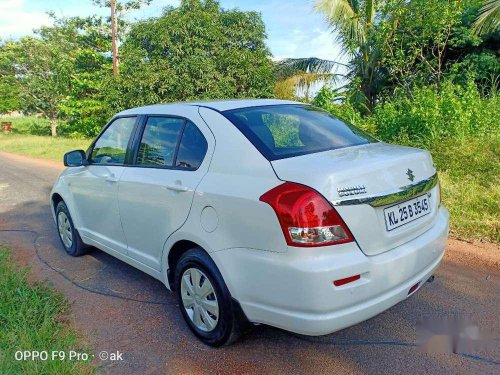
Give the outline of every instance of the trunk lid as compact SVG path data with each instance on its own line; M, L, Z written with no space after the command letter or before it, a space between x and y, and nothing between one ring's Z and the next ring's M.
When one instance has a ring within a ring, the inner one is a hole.
M429 152L414 148L399 146L379 142L277 160L271 162L278 177L283 180L299 183L312 187L332 203L350 230L361 249L367 255L375 255L389 250L411 240L429 229L436 215L439 202L439 187L435 186L427 192L406 194L389 204L379 203L366 203L362 199L383 196L408 188L432 177L436 172ZM429 213L403 225L388 230L385 209L391 207L398 209L399 204L411 198L426 195L430 209Z

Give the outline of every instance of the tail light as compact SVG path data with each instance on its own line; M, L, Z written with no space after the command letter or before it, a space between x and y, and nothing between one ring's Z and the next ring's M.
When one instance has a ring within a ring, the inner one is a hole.
M343 221L336 211L331 205L323 196L313 189L303 185L290 182L286 182L267 192L260 197L260 201L267 203L274 209L278 218L286 240L288 245L301 247L324 246L349 242L353 241L352 235Z

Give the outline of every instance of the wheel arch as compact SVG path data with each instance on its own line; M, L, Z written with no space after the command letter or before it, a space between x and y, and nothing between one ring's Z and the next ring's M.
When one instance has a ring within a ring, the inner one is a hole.
M205 252L210 256L208 252L201 246L197 243L189 240L181 239L183 240L179 240L173 244L168 253L167 260L168 269L167 270L167 279L169 288L173 291L175 290L175 282L174 278L175 268L176 264L183 254L193 248L198 248Z
M57 206L61 201L64 201L63 197L58 193L57 192L53 192L51 196L52 209L54 213L55 213Z

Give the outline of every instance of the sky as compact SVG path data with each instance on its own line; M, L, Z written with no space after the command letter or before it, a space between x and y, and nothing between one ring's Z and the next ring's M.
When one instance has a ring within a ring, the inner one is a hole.
M236 8L261 12L268 35L267 44L276 60L287 57L315 57L332 60L343 61L340 51L323 17L315 12L313 6L314 0L220 0L221 6L226 9ZM54 11L57 17L85 16L95 14L108 14L107 10L93 5L92 0L0 0L0 38L18 38L22 36L31 34L33 28L52 24L46 11ZM151 5L129 14L130 19L139 19L159 15L164 7L170 5L177 6L181 0L153 0Z

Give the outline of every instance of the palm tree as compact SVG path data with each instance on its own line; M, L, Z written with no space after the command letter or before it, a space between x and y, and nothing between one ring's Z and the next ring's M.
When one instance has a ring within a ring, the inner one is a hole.
M312 57L310 58L289 58L278 61L275 65L276 70L277 82L275 89L276 95L281 98L292 98L299 92L304 93L307 100L312 86L324 83L336 83L342 75L335 72L336 69L344 64L333 61Z
M343 52L351 58L348 67L349 71L345 78L352 79L356 78L359 90L353 96L360 105L368 111L372 109L376 102L378 91L380 87L380 83L384 78L383 71L379 68L380 54L380 48L372 39L372 30L375 23L375 14L377 0L317 0L315 4L316 10L324 15L337 36L337 40L343 48ZM315 77L308 77L308 81L304 80L307 74L316 74L321 79L325 80L324 74L331 76L333 67L338 63L332 61L313 58L288 59L283 66L278 65L278 71L283 71L282 75L292 83L292 76L297 81L301 82L299 77L295 77L294 73L302 76L302 82L310 82Z
M500 25L500 0L485 0L479 12L479 14L474 24L474 30L479 34L486 34L498 30Z
M379 65L381 54L380 46L372 39L372 32L375 22L377 0L317 0L315 6L318 11L324 15L336 34L336 38L343 48L344 53L350 56L350 69L347 77L351 79L358 78L358 89L353 98L358 98L357 102L368 111L372 110L376 102L378 92L381 87L380 83L385 77Z

